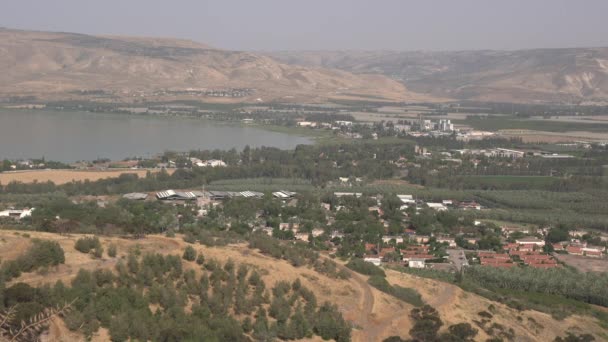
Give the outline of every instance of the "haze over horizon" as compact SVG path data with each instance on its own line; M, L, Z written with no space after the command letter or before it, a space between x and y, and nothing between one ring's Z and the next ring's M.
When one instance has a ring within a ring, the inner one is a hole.
M379 3L361 0L351 0L292 2L278 0L250 1L224 1L220 2L187 0L172 2L149 0L87 2L75 0L59 0L51 2L30 0L5 0L0 7L0 26L17 29L71 32L90 34L153 36L189 39L219 48L235 50L479 50L486 49L507 50L541 48L589 47L608 46L608 21L603 19L608 11L608 2L600 0L585 1L583 6L577 1L553 0L495 2L479 0L453 1L405 1L389 0Z

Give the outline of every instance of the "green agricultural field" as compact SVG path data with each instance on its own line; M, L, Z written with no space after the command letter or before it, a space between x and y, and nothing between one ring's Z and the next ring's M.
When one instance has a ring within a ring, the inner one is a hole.
M535 189L545 189L552 184L557 181L558 178L546 176L516 176L504 175L478 176L472 175L474 176L464 176L465 182L473 182L479 185L478 187L483 188L510 189L518 188Z
M499 117L477 118L470 117L463 120L453 120L454 123L467 125L479 130L496 131L506 129L513 129L532 130L552 132L584 131L593 132L608 132L608 124L562 122L547 120L520 119L505 117Z

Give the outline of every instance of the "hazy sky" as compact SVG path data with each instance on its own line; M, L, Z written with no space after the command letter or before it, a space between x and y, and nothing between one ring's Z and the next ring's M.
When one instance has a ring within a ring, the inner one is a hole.
M86 33L176 37L190 39L221 48L245 50L342 49L447 50L470 49L510 49L547 47L608 46L608 0L421 0L417 1L399 0L220 0L214 1L194 0L0 0L0 26L15 28Z

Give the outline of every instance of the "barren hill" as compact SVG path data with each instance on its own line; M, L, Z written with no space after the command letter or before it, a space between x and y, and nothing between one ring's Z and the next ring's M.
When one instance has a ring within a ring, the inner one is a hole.
M245 95L230 98L225 97L220 100L249 101L260 98L265 101L274 100L318 100L330 98L372 98L390 100L416 100L428 98L409 92L402 84L382 75L353 74L345 71L282 64L267 56L246 52L219 50L195 42L166 38L141 38L41 32L0 29L0 96L18 96L31 95L44 98L69 98L79 91L83 93L103 91L122 98L156 96L187 92L199 92L240 88L254 89Z
M608 48L567 48L565 49L542 49L511 51L464 51L442 52L348 51L273 52L268 55L286 63L308 66L317 66L340 69L356 73L379 73L400 81L407 85L413 91L429 95L468 100L518 102L606 102L608 98Z

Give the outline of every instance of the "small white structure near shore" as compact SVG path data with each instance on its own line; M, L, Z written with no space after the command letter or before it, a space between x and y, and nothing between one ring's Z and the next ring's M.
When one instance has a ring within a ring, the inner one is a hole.
M24 209L9 209L2 211L0 211L0 217L8 217L20 220L27 217L31 217L32 213L35 209L36 208L28 208Z

